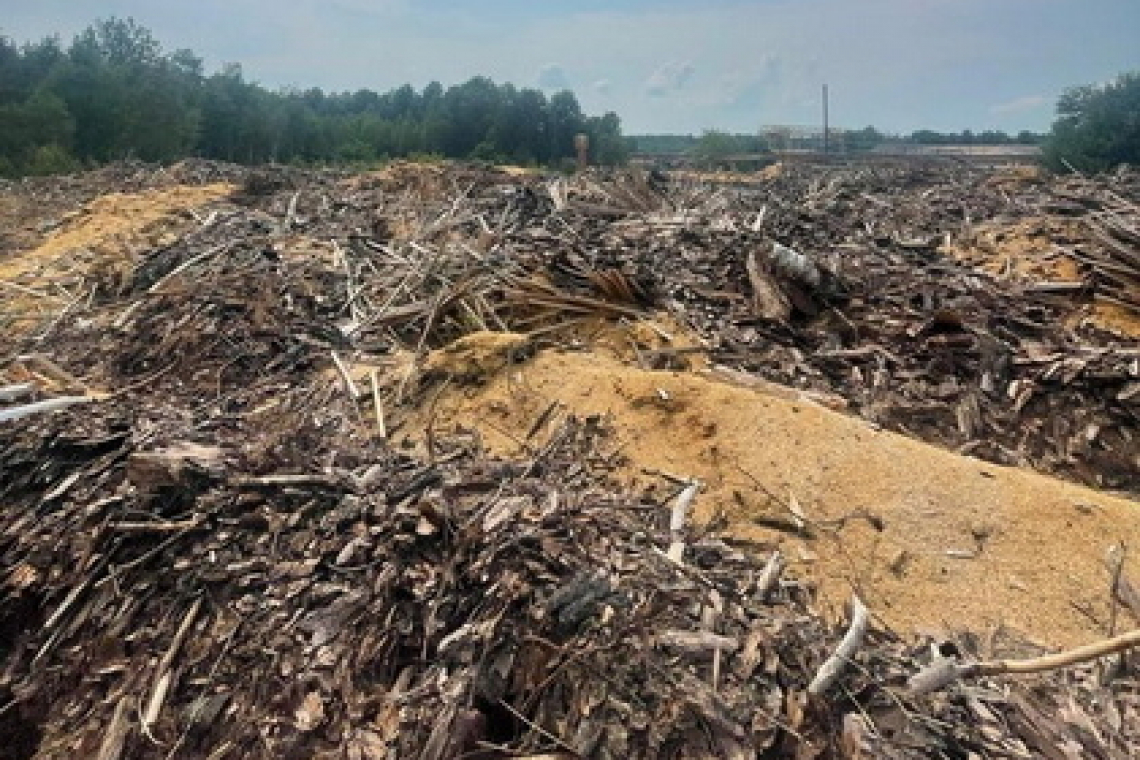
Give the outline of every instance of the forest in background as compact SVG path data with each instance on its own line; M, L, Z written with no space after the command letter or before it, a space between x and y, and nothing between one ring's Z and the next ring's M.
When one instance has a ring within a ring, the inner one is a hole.
M734 154L765 152L770 147L762 134L732 134L711 128L700 135L646 135L623 139L619 115L587 116L569 89L550 94L478 77L447 88L435 81L418 90L409 84L389 91L326 92L319 88L271 90L246 78L239 63L228 64L214 74L205 73L203 60L190 50L166 51L150 32L132 19L110 19L96 22L64 45L58 36L20 45L0 34L0 177L68 172L127 157L163 163L194 156L244 163L368 164L399 157L442 157L558 168L574 156L574 135L588 134L592 162L618 166L632 153L679 152L710 163ZM1128 72L1107 83L1068 88L1057 102L1057 118L1049 135L992 131L951 133L919 130L907 135L888 135L871 126L858 130L836 130L844 152L861 152L886 144L1042 145L1044 163L1056 170L1106 171L1122 163L1140 163L1140 73Z
M389 158L422 155L553 166L574 155L573 136L581 132L590 136L592 159L599 164L617 164L625 161L627 148L617 114L585 115L572 91L564 90L551 94L477 77L446 89L436 81L419 90L407 85L382 93L363 88L354 92L325 92L318 88L271 90L245 78L240 64L228 64L216 73L206 74L202 59L189 50L166 51L151 33L133 20L111 19L94 23L65 46L57 36L21 45L0 35L0 176L65 172L124 157L163 162L194 156L253 164L273 161L299 163L372 162Z

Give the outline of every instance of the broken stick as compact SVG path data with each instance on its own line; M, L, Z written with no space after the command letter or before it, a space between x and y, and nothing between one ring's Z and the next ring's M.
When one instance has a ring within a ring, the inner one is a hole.
M10 401L14 401L24 397L32 395L35 391L35 387L31 384L27 383L17 384L4 386L0 386L0 402Z
M761 600L766 599L778 585L782 573L785 566L785 562L782 553L776 549L769 558L757 581L756 597Z
M678 496L671 511L670 526L671 542L667 554L674 561L680 563L682 559L685 547L682 532L688 516L688 511L700 488L701 484L696 480L691 480Z
M152 737L151 728L155 725L168 693L173 683L174 675L173 665L179 651L196 619L203 602L203 597L199 596L189 608L174 635L168 648L161 659L155 672L156 678L151 694L141 718L142 730L148 737Z
M835 651L820 667L808 688L808 695L813 696L821 695L834 684L848 663L861 646L868 626L870 612L857 595L852 595L852 618L849 628Z
M347 366L335 351L331 351L331 357L335 366L343 381L346 391L352 400L355 401L361 397L361 393L358 387L354 381Z
M388 436L383 404L380 394L379 387L379 382L377 370L372 369L369 374L374 410L379 437L383 440L386 440Z
M12 421L38 413L54 411L76 404L92 402L96 399L85 396L64 396L31 403L24 405L0 410L0 422Z
M962 664L951 658L940 657L909 680L908 687L912 694L919 695L942 689L962 679L1001 674L1025 674L1060 669L1117 653L1140 645L1140 628L1127 633L1064 652L1025 660L996 660Z

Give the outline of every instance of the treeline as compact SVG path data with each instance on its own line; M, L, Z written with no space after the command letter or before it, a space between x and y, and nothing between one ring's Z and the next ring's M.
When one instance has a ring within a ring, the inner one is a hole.
M574 135L589 134L593 160L611 165L624 162L627 152L618 116L611 112L597 118L585 115L572 91L560 91L548 98L542 91L495 83L481 76L446 89L436 81L419 90L408 85L383 93L365 89L339 94L315 88L273 91L246 79L239 64L228 65L215 74L205 74L202 59L189 50L166 52L149 31L130 20L112 19L95 23L64 46L57 36L22 45L0 36L0 175L55 173L127 157L163 162L196 156L253 164L268 162L365 162L419 154L552 166L574 155Z
M632 136L626 139L632 152L642 154L669 153L686 153L705 158L736 154L759 153L787 144L822 141L818 135L810 140L790 138L777 134L735 134L713 129L707 130L700 136L667 134ZM906 135L887 134L869 126L858 130L831 129L829 133L833 142L833 149L854 152L869 150L881 145L1039 145L1047 139L1046 135L1023 130L1015 135L998 130L946 132L919 130Z
M1047 136L1026 130L1020 131L1015 136L999 130L985 130L977 133L967 129L960 132L940 132L929 130L919 130L910 134L908 142L917 144L938 145L977 145L982 146L1005 145L1036 145L1041 144Z
M639 154L674 153L682 153L692 151L698 143L699 138L693 135L685 134L656 134L654 135L640 135L628 137L627 141L632 151Z

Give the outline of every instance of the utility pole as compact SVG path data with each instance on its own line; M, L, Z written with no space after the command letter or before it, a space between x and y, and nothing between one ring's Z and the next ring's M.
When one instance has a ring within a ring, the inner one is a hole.
M829 152L829 125L828 102L828 85L823 83L822 90L822 104L823 126L823 152L826 157Z

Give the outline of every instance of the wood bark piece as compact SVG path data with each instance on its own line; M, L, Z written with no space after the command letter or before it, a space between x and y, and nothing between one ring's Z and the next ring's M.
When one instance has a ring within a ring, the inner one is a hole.
M1125 544L1115 544L1106 553L1104 563L1110 577L1110 593L1112 597L1113 605L1109 634L1116 632L1111 626L1115 624L1116 603L1122 604L1130 613L1135 620L1140 624L1140 593L1124 573L1124 568L1127 557L1127 550Z
M766 319L784 322L790 318L792 311L792 304L776 277L763 260L761 251L754 249L747 254L746 267L752 292L752 302L753 310L756 315Z
M164 488L187 486L192 477L204 475L215 478L221 477L224 472L226 451L219 447L184 442L160 450L132 453L127 461L127 478L137 488L145 492L151 492Z
M717 652L732 653L738 650L740 645L735 638L716 634L709 631L689 631L667 630L658 633L655 637L656 643L660 646L692 652Z

